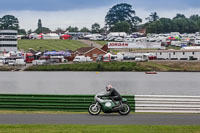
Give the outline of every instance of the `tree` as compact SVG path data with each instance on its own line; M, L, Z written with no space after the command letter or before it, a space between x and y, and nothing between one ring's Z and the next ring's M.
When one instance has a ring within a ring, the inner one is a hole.
M41 28L42 28L42 23L40 18L38 21L38 29Z
M100 25L98 23L94 23L92 26L92 31L91 29L92 33L99 33L100 31Z
M80 30L76 27L73 27L69 26L66 30L69 32L78 32Z
M175 19L184 18L185 19L186 18L184 14L177 14L176 17L172 18Z
M106 34L107 32L107 27L105 25L104 27L100 29L100 33Z
M27 34L31 34L32 32L32 30L31 29L27 31Z
M185 17L185 15L183 14L177 14L173 19L165 18L160 18L159 20L149 23L149 22L145 24L143 28L146 28L147 32L150 33L168 33L173 32L188 33L192 33L199 32L200 30L200 16L198 15L194 15L190 16L190 18Z
M90 30L88 28L84 27L79 31L82 32L90 32Z
M122 4L118 4L112 7L107 14L105 18L106 25L110 28L112 27L119 22L124 22L124 21L128 22L131 26L131 28L134 27L134 23L136 19L135 17L137 17L137 21L139 17L135 16L135 12L132 8L132 6L126 3L120 3ZM138 22L140 22L139 20Z
M66 32L61 28L58 27L55 31L57 34L62 34Z
M26 35L26 33L25 29L18 29L18 34L21 35Z
M129 23L125 21L121 22L119 22L112 27L110 29L111 32L124 32L129 33L131 29L131 27Z
M158 21L155 21L151 23L146 27L148 28L146 28L148 33L161 33L162 32L162 28L163 26L161 21L160 20L156 20Z
M6 15L1 18L0 19L0 29L7 30L18 30L19 28L19 22L17 18L15 16L11 15Z
M200 20L200 16L198 15L194 15L190 16L190 18L192 21L196 21Z
M142 23L142 19L137 16L136 16L132 18L132 21L134 25L135 26L131 25L130 24L132 31L137 31L136 27L137 28L140 22L141 23Z
M34 32L38 34L43 33L48 33L52 31L48 28L44 27L42 27L42 23L40 18L38 21L38 27Z
M157 12L154 12L150 14L149 17L146 18L146 20L148 20L150 22L154 22L158 20L159 19L159 15L158 17Z
M172 32L173 26L172 20L168 18L161 18L159 19L162 24L162 29L160 30L161 32L159 33L168 33Z
M36 29L34 32L38 34L43 33L50 33L52 31L50 29L45 27L41 27L41 28Z

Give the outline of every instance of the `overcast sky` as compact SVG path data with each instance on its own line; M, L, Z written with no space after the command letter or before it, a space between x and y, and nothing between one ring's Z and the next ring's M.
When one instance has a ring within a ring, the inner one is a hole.
M14 15L19 19L20 23L20 28L23 28L27 30L31 29L34 30L37 28L38 19L41 19L44 27L48 27L53 30L59 27L65 29L69 26L76 26L80 28L85 27L90 28L92 24L96 22L104 26L104 19L106 14L111 7L116 4L125 2L132 5L134 10L136 11L136 15L140 17L145 21L145 18L152 12L157 12L160 17L167 17L172 18L178 13L183 13L188 17L193 14L200 14L200 0L83 0L35 0L31 1L27 0L1 0L0 17L2 17L5 15Z

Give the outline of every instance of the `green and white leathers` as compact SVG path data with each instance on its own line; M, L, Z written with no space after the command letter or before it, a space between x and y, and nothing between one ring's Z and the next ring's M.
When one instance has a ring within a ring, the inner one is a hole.
M100 92L102 93L98 93L95 97L94 100L96 101L89 105L88 112L92 115L98 115L102 110L105 113L112 113L117 112L122 115L128 115L130 112L130 107L127 102L127 99L123 98L122 99L122 104L121 102L120 106L116 107L116 106L112 100L107 97L102 97L107 93L105 92ZM119 104L118 100L116 103Z

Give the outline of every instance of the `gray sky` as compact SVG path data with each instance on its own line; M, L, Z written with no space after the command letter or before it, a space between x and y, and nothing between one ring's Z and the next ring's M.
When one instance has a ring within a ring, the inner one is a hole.
M188 17L193 14L198 14L200 11L200 0L141 0L83 0L72 0L74 1L68 0L36 0L32 1L24 0L0 0L1 2L0 17L3 17L5 15L14 15L19 19L20 23L20 28L23 28L27 30L31 29L34 30L37 28L37 22L40 18L44 27L48 27L53 30L59 27L65 29L69 26L76 26L80 28L85 27L91 28L91 25L96 22L100 24L103 28L104 24L104 19L108 11L112 6L116 4L125 2L132 5L134 10L136 11L136 15L140 17L145 21L145 18L152 12L157 12L160 17L167 17L172 18L178 13L184 14Z

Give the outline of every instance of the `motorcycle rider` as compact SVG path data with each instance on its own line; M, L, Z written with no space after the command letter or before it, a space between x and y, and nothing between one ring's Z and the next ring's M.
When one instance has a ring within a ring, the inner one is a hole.
M110 96L111 100L113 101L115 105L114 108L116 107L120 107L118 106L122 105L122 99L119 93L118 91L117 93L117 90L113 88L111 84L108 84L106 87L107 94L103 95L106 96ZM119 104L116 103L116 101L119 101Z

